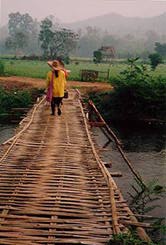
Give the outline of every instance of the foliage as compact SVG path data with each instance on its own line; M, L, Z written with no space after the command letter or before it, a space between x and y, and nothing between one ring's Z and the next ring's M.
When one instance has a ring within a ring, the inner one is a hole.
M104 118L107 120L131 120L158 119L165 120L166 118L165 114L166 104L166 78L159 76L151 76L147 69L146 65L137 65L136 62L139 59L129 59L129 66L118 76L114 77L114 79L111 83L115 89L112 91L99 94L95 93L90 94L90 97L95 101L97 106L103 114Z
M111 239L108 243L108 245L114 245L112 244L119 245L156 245L153 243L148 243L139 239L136 234L135 232L131 231L132 232L128 234L128 233L125 234L124 232L122 235L122 233L115 235L113 235L113 239Z
M58 26L54 26L52 20L51 21L48 17L41 22L41 28L39 36L39 39L41 43L41 47L43 51L43 54L45 58L49 58L54 59L58 57L56 56L60 56L64 58L68 57L71 50L72 51L76 46L77 39L78 37L76 33L75 33L69 29L63 28L59 28Z
M25 14L21 14L18 12L14 13L9 14L9 21L8 26L9 30L9 34L12 36L19 31L24 31L22 32L28 33L33 31L33 20L31 16L27 13Z
M162 57L166 57L166 43L160 44L162 43L156 42L155 45L155 51Z
M149 57L151 64L152 69L155 70L157 66L161 63L162 63L162 59L161 55L157 53L152 53L154 54L150 54Z
M77 47L75 54L76 56L87 57L93 57L93 51L98 49L101 45L102 32L101 34L100 31L100 30L95 27L91 27L89 25L84 31L80 30L79 34L79 38Z
M129 194L131 198L130 205L132 208L134 213L140 214L139 221L144 222L146 222L147 220L146 216L149 212L155 209L155 208L159 206L153 203L158 200L163 196L165 195L165 191L164 187L159 184L157 180L153 180L146 184L146 186L136 179L135 178L135 183L136 184L132 185L133 192ZM152 227L149 231L150 237L156 242L162 242L166 230L166 226L164 224L164 218L155 218L152 217L148 218L148 221L152 223Z
M120 32L117 34L113 34L109 31L104 31L99 28L95 28L89 27L84 30L80 30L80 38L78 42L78 48L75 53L76 56L89 57L93 57L93 51L98 49L103 46L113 46L116 51L117 56L120 58L129 58L135 56L139 56L144 59L147 59L149 54L150 53L154 52L154 45L156 40L161 40L165 43L165 37L162 35L154 31L148 31L144 33L144 34L140 36L133 33L128 34L124 35Z
M18 32L13 35L15 36L11 36L6 39L6 47L9 48L14 48L16 50L21 49L25 46L27 45L27 39L26 35L22 32Z
M20 91L16 90L8 91L0 87L0 114L5 113L10 113L10 112L12 108L27 107L30 105L32 99L29 91L25 90Z
M130 197L131 197L131 201L130 205L132 206L134 212L135 212L142 215L146 214L152 210L158 206L152 205L154 201L159 200L165 192L163 187L157 183L159 182L155 180L153 180L146 184L146 187L139 181L136 179L135 180L136 185L132 185L133 190L134 192L133 194L129 193ZM142 221L145 219L141 218L141 222Z
M152 118L165 119L164 113L166 106L166 78L160 77L161 76L156 77L152 77L149 73L145 65L137 65L136 62L138 58L134 59L130 59L128 68L122 72L120 77L114 80L115 93L114 94L114 103L116 103L118 109L120 114L125 118L135 119L144 118Z
M153 241L154 241L161 245L162 244L164 245L166 240L165 235L166 237L166 231L165 218L156 218L153 223L152 225L152 229L150 231L150 235Z
M95 64L100 63L101 63L102 59L102 54L100 50L97 50L93 52L93 59L94 63L97 63Z
M5 68L4 63L0 61L0 75L4 75L5 73Z
M35 47L37 47L37 39L38 25L35 19L35 22L28 13L22 14L21 14L18 12L15 13L11 13L9 14L9 18L8 27L9 35L6 39L6 41L5 43L7 48L13 50L11 49L15 50L15 53L16 55L23 52L26 52L27 48L31 52L39 50Z
M52 52L52 48L50 51L49 45L50 46L53 39L53 31L51 30L53 25L51 20L47 18L46 19L42 21L40 26L41 30L40 29L39 39L41 42L41 49L42 47L44 57L52 56L54 54L50 53Z
M103 115L106 120L129 120L152 119L156 119L165 120L166 98L166 78L159 77L152 77L149 73L147 69L144 65L137 65L136 63L137 59L130 59L129 62L129 66L118 76L114 77L112 84L114 86L114 90L112 91L99 94L95 93L91 93L89 96L93 99L97 106L99 110L103 112Z

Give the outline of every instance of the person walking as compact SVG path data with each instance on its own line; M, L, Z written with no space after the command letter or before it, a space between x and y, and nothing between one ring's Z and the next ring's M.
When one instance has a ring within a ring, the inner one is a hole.
M47 90L46 100L50 102L51 104L51 115L55 115L55 112L57 106L57 112L60 117L61 113L61 107L60 107L62 100L64 96L64 92L66 88L66 79L65 74L60 65L57 59L52 61L48 61L47 63L51 68L51 72L50 70L47 74L46 84Z

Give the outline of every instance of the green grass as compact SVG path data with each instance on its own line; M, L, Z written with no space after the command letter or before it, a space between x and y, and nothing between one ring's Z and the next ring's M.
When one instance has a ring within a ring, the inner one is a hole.
M49 67L45 61L37 61L17 60L3 60L3 62L5 66L5 71L6 75L13 76L22 76L36 78L41 78L45 79L46 75L46 74L49 70ZM127 65L125 64L115 64L111 65L107 64L98 64L90 63L80 62L77 64L72 64L66 65L67 69L71 70L70 77L69 75L69 80L80 80L80 71L83 69L89 69L101 71L106 71L110 68L110 81L111 81L120 74L120 72L124 70L125 69ZM161 64L163 65L159 65L155 71L150 71L153 76L163 75L162 76L166 77L166 64Z
M47 73L49 69L49 67L46 62L42 61L34 61L16 60L3 60L3 62L5 65L5 73L10 76L21 76L37 78L45 78ZM80 70L85 69L90 69L102 71L106 71L111 67L107 64L104 64L98 65L91 63L83 63L79 62L79 64L74 64L66 65L66 68L70 70L71 70L70 77L69 75L69 80L80 80Z
M3 61L5 65L5 73L10 76L21 76L37 78L45 78L46 74L49 69L48 64L47 66L46 62L40 61L33 61L15 60L6 60L8 61Z

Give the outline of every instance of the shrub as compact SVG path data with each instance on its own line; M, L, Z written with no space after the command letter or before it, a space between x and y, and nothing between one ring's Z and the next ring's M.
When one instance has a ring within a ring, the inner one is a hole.
M93 62L97 64L97 63L101 63L102 59L102 54L100 50L97 50L93 52Z
M0 75L4 75L5 71L5 67L3 63L3 62L0 61Z
M164 120L166 119L165 111L166 109L166 78L159 76L155 78L149 75L147 68L143 65L137 65L136 62L138 58L129 60L129 65L126 70L121 73L119 77L115 78L112 83L114 87L114 91L100 94L91 94L90 97L93 98L97 105L98 109L102 112L105 119L108 120L137 120L141 118L146 119L152 118Z
M161 55L157 53L152 53L154 54L150 54L149 57L151 64L152 69L155 70L157 66L161 63L162 63L162 59Z
M0 88L0 114L4 113L8 113L10 112L12 108L27 107L30 105L32 100L30 92L26 90L19 91L17 90L8 91L2 88Z
M132 231L130 234L124 233L122 235L122 233L115 235L113 235L113 239L108 242L108 245L114 244L115 245L155 245L155 244L151 242L152 243L149 243L139 239L136 234L136 233Z

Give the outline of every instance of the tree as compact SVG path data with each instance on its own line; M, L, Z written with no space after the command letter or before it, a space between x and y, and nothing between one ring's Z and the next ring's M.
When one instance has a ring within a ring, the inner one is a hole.
M155 70L155 69L158 65L158 64L162 63L162 56L161 58L160 54L156 53L153 53L149 55L149 57L151 64L152 69Z
M93 56L93 51L99 49L97 48L101 47L101 38L102 34L100 30L94 27L90 27L90 26L86 28L85 32L81 31L83 32L80 31L80 39L79 37L78 45L79 49L77 50L77 54L78 56L91 57Z
M52 22L48 17L41 22L41 28L39 36L39 39L41 43L41 47L43 51L43 55L45 58L49 58L53 59L57 57L58 56L62 56L60 57L66 58L72 50L76 48L77 41L78 37L78 35L71 30L70 29L62 28L58 27L60 26L54 26Z
M54 33L53 35L52 27L53 25L51 20L47 18L45 18L41 23L40 28L39 39L41 43L41 47L43 51L43 56L47 58L48 57L50 56L50 52L53 52L50 50L51 42L52 44Z
M69 29L63 28L63 29L55 31L54 37L54 41L56 39L58 44L59 50L58 48L57 54L60 55L65 58L69 56L69 54L72 50L76 49L77 44L78 36L76 33ZM57 38L59 37L60 39Z
M14 13L9 14L9 21L8 23L9 33L12 37L13 36L18 32L23 32L27 34L32 33L33 31L33 20L31 16L27 13L25 14L21 14L18 12Z
M166 43L161 44L158 42L156 42L155 45L155 50L160 56L165 57L166 57Z
M21 51L26 52L26 51L29 47L32 51L34 49L30 48L32 47L35 41L33 40L37 40L37 35L36 37L37 29L37 24L28 13L24 14L21 14L18 12L14 13L10 13L9 15L9 19L8 26L9 35L6 40L6 47L12 49L14 49L16 53Z
M97 50L93 52L93 59L94 63L101 63L102 59L102 54L100 50Z
M160 39L160 38L157 32L153 31L154 30L150 30L146 32L146 39L144 45L145 49L146 49L150 52L148 53L152 53L154 51L155 43L156 41Z
M20 49L21 49L25 46L27 42L27 38L25 34L22 32L18 32L16 33L14 34L16 35L7 38L6 41L6 47L10 48L14 48L16 51L16 52Z

